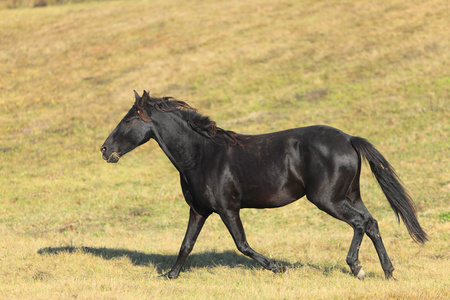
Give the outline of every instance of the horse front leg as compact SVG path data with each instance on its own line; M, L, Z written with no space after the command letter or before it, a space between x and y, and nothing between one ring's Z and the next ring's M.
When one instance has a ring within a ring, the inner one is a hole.
M276 262L258 253L250 247L247 241L244 229L239 215L239 211L227 211L220 213L220 216L233 238L234 241L239 251L245 255L253 259L265 268L274 272L282 272L286 273L287 271L286 267L281 268Z
M178 277L182 267L188 256L192 250L199 234L205 222L209 215L204 216L199 214L193 209L191 207L187 230L179 252L178 258L170 271L162 276L170 279L174 279Z

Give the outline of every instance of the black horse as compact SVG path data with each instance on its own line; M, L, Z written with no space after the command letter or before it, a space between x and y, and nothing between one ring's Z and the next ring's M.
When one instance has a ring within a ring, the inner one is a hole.
M405 190L389 162L365 139L347 134L337 129L325 126L313 126L260 135L243 135L221 129L208 117L200 114L186 103L169 97L152 98L145 90L141 98L135 91L136 102L106 140L101 148L103 159L115 163L126 153L154 138L179 172L183 194L190 209L188 227L177 259L173 267L165 276L172 278L178 277L183 264L191 251L205 221L212 212L219 214L232 236L239 251L255 260L266 269L281 273L286 269L255 251L248 245L239 214L240 208L272 208L287 205L306 195L308 200L332 216L349 224L355 230L346 261L353 274L360 279L364 279L365 273L358 259L359 250L364 234L368 235L376 248L386 279L391 278L394 269L383 244L376 220L370 214L361 199L359 181L361 169L361 157L365 158L397 217L402 219L414 241L424 243L427 239L427 235L417 220L412 199Z

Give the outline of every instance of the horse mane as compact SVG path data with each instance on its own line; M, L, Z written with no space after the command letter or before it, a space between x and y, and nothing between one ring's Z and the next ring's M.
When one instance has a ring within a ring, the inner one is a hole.
M185 102L171 97L155 98L151 97L149 102L156 110L164 112L179 112L181 116L194 131L210 139L217 144L222 144L216 140L219 139L232 146L242 146L241 142L243 138L233 131L225 130L216 126L216 122L210 119L210 117L200 114L197 110Z

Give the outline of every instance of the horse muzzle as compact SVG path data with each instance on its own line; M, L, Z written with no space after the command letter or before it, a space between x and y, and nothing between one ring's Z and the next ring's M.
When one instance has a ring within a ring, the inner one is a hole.
M116 163L118 162L120 158L119 154L115 153L117 152L112 152L110 156L107 158L107 162L110 163Z
M120 157L120 156L117 152L113 151L108 157L107 152L107 148L104 146L102 146L100 150L101 150L103 159L107 161L109 163L116 163L119 161Z

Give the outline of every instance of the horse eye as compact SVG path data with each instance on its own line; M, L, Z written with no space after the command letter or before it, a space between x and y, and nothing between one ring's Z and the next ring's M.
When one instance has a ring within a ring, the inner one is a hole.
M131 119L125 119L124 122L126 123L130 123Z

